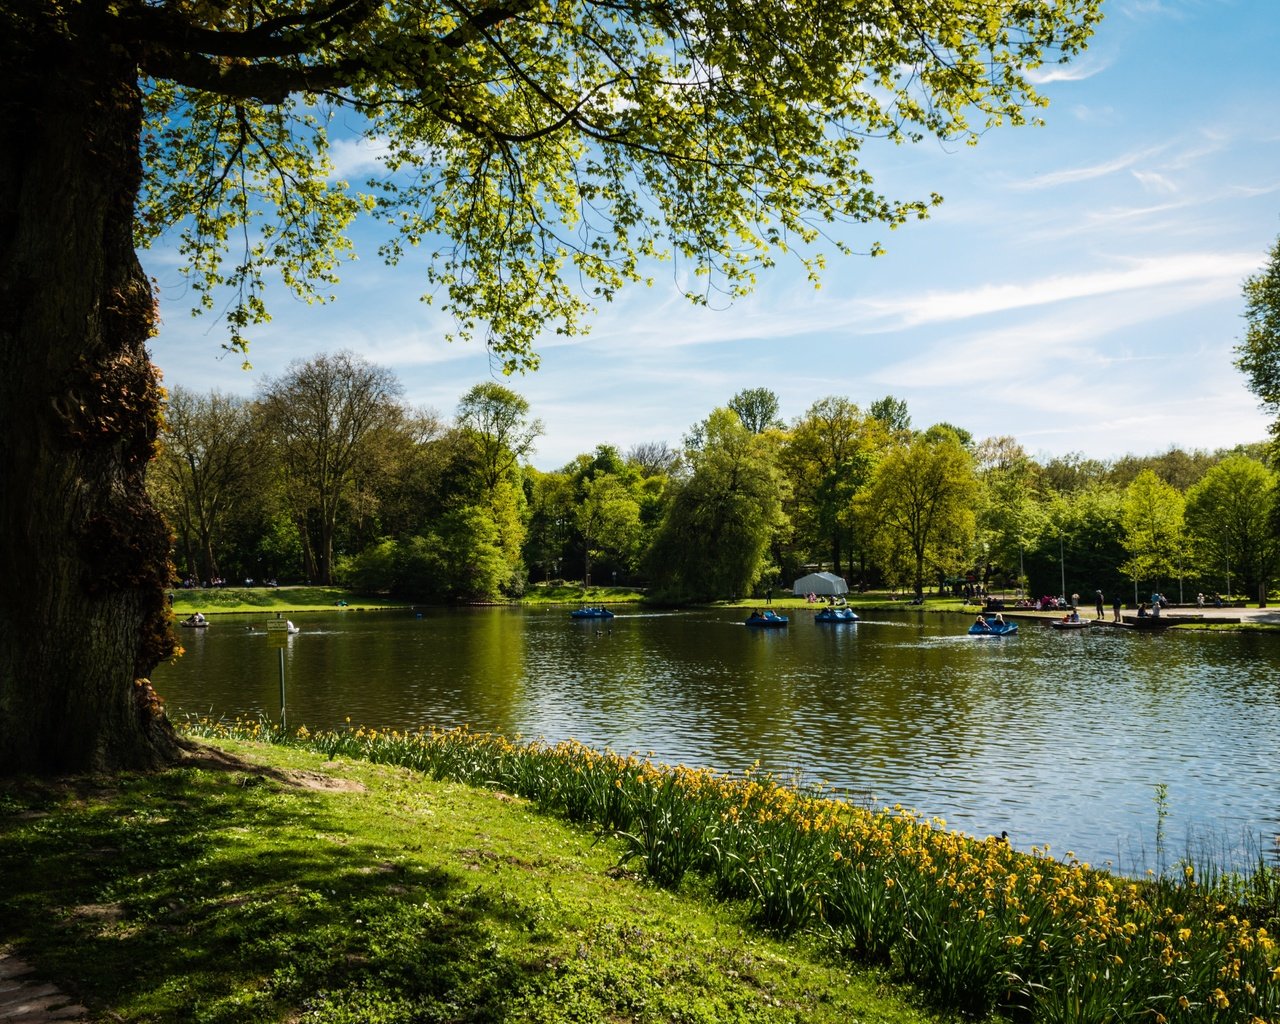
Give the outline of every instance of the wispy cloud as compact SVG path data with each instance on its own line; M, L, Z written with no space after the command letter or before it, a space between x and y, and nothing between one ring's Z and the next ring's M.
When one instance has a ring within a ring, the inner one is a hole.
M888 328L958 320L980 315L1051 304L1074 299L1154 288L1172 284L1212 283L1217 287L1237 287L1242 277L1257 270L1257 254L1191 253L1121 261L1116 268L1086 273L1052 276L1025 282L983 285L972 289L926 292L917 296L901 296L888 301L874 300L866 303L868 310Z
M1155 147L1126 154L1096 163L1036 176L1012 183L1009 187L1022 190L1033 190L1051 188L1062 185L1094 180L1116 174L1128 170L1141 161L1148 159L1161 151L1163 147Z
M1157 172L1135 170L1131 172L1133 176L1147 191L1168 194L1172 194L1178 191L1177 185L1167 177Z
M1046 65L1029 72L1026 77L1035 85L1042 85L1060 82L1074 82L1083 81L1107 70L1111 65L1111 60L1091 59L1086 57L1075 60L1068 64L1060 64Z

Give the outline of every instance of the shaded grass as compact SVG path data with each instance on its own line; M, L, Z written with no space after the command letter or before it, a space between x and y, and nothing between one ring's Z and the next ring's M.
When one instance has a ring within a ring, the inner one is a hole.
M192 590L174 590L172 604L175 614L181 617L195 611L209 613L253 612L292 612L332 610L344 606L353 610L409 607L411 603L381 595L360 595L339 587L296 586L275 588L245 588L229 587Z
M1154 880L1128 879L1038 850L1026 855L991 837L979 841L900 809L878 813L817 790L798 789L748 771L742 778L590 750L578 744L511 743L500 736L457 730L405 734L362 729L288 735L263 724L198 722L190 727L213 736L240 735L412 767L438 780L451 779L519 794L544 811L596 826L624 841L623 863L639 864L652 880L675 891L693 885L746 908L748 921L773 933L825 939L832 954L893 967L939 1005L979 1017L1001 1010L1022 1019L1070 1024L1123 1020L1237 1022L1252 1024L1280 1019L1280 954L1272 937L1280 927L1280 873L1261 861L1252 875L1230 877L1189 862Z
M0 785L0 938L103 1019L127 1021L288 1021L303 1024L476 1022L687 1022L876 1021L916 1024L930 1019L872 973L854 973L828 961L802 938L778 942L746 931L739 908L704 904L646 885L617 867L620 847L535 812L526 802L491 790L433 781L402 768L351 761L330 762L305 751L223 741L239 760L216 756L157 774L75 779L55 784L7 780ZM310 788L336 776L362 788Z

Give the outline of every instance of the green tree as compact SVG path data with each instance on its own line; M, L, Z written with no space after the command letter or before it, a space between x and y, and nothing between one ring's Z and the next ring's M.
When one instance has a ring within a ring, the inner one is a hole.
M984 547L984 585L991 589L990 568L997 565L1002 571L1001 582L1011 576L1019 579L1019 586L1025 586L1025 554L1042 528L1044 513L1038 494L1039 468L1020 445L1010 436L984 439L975 449L976 467L981 486L977 528Z
M1126 579L1119 569L1127 554L1124 544L1123 511L1125 492L1105 482L1096 482L1071 492L1050 494L1040 507L1040 530L1027 549L1025 566L1034 595L1059 594L1068 599L1072 593L1091 594L1096 588L1113 597L1124 591Z
M1185 518L1198 569L1202 576L1214 578L1230 564L1242 584L1242 592L1256 596L1260 603L1265 605L1270 584L1280 563L1280 539L1276 531L1277 501L1277 482L1275 474L1257 461L1244 456L1231 456L1212 468L1186 494Z
M617 563L630 567L640 536L640 506L629 487L615 474L601 474L585 482L575 516L575 523L582 540L584 556L583 575L584 586L590 584L593 560L607 554L612 556Z
M761 387L740 391L728 402L728 408L735 412L744 426L750 431L757 434L783 427L782 421L778 418L779 402L776 394L769 389Z
M0 120L0 420L0 534L6 538L0 568L0 770L151 764L173 752L172 736L140 680L172 648L163 593L169 579L167 529L145 495L145 470L154 449L160 393L145 344L155 328L155 301L134 246L175 235L202 308L224 312L234 348L268 315L263 295L269 273L305 299L320 299L334 282L352 218L366 211L388 224L387 260L425 253L424 289L456 318L460 338L482 333L506 369L536 363L530 344L543 330L580 331L592 304L647 276L651 257L673 257L690 269L691 300L742 293L778 254L817 240L832 222L893 226L925 213L937 197L902 201L882 195L862 159L870 138L974 140L991 125L1025 123L1040 102L1029 76L1043 61L1078 53L1098 20L1100 0L939 0L933 3L738 5L701 2L622 4L577 0L548 9L513 0L475 6L342 0L307 6L274 0L186 3L14 0L0 7L0 63L7 75ZM382 140L385 166L361 195L332 173L327 126ZM816 274L823 254L805 251L801 257Z
M404 413L398 400L403 388L392 372L348 351L331 355L320 354L307 361L296 360L280 378L263 381L260 404L283 471L285 492L303 541L306 570L310 578L324 585L332 582L335 537L341 512L355 497L357 479L374 453L374 441L379 432L399 423Z
M702 426L703 447L689 455L691 475L678 487L647 557L658 597L678 601L732 598L748 594L760 575L772 536L786 524L782 508L781 480L775 464L774 447L765 436L750 433L731 409L716 409Z
M149 480L160 507L177 532L177 538L187 572L207 582L223 575L217 550L226 537L226 529L236 510L264 488L270 473L266 464L268 453L250 403L215 391L201 396L181 387L171 390L165 409L163 441Z
M1280 237L1270 251L1267 265L1257 274L1247 278L1243 285L1246 331L1243 341L1236 348L1236 365L1246 377L1248 386L1266 410L1274 415L1280 415ZM1280 418L1272 427L1273 439L1280 439Z
M1129 557L1120 567L1125 576L1137 583L1148 582L1157 586L1179 574L1185 553L1184 513L1185 503L1183 496L1176 488L1160 479L1152 470L1143 470L1125 490L1122 512L1123 544Z
M842 572L844 556L851 546L850 521L846 514L853 496L867 483L872 463L872 439L877 433L856 405L846 398L829 396L814 403L793 426L785 442L782 457L791 485L794 505L791 518L799 536L821 560L829 559L835 572Z
M477 463L485 491L494 492L500 479L508 477L533 450L537 439L543 430L541 421L528 419L530 409L528 401L515 392L495 382L489 381L475 385L460 400L457 412L458 425L475 445Z
M972 547L978 484L971 455L952 431L942 431L935 438L920 434L888 450L876 467L868 492L859 499L864 518L881 524L883 535L876 540L882 563L889 552L896 559L903 548L909 553L912 584L916 597L923 597L927 570L946 575L960 568Z
M868 408L868 415L882 423L888 432L894 433L910 431L911 425L911 419L906 401L897 398L892 395L888 395L883 398L872 402Z

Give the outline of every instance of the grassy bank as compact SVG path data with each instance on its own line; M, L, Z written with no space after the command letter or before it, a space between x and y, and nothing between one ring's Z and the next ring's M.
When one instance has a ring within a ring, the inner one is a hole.
M438 1022L637 1022L870 1022L921 1024L934 1019L874 972L851 970L809 938L771 939L745 925L743 906L677 896L618 866L626 846L536 812L529 802L498 790L431 780L404 768L286 748L221 740L219 753L163 773L76 779L55 785L0 779L0 945L11 944L45 981L57 983L101 1020L164 1022L296 1022L300 1024L434 1024Z
M902 810L877 813L817 791L802 791L750 773L738 778L592 751L575 744L510 743L501 737L456 731L404 734L352 729L331 733L274 734L260 723L194 723L194 728L214 736L249 735L323 751L327 757L358 758L410 767L438 780L458 780L520 796L545 813L599 829L621 843L621 859L659 887L721 900L757 930L823 946L834 964L876 965L917 986L934 1004L980 1018L999 1011L1016 1019L1071 1024L1112 1021L1263 1022L1280 1020L1280 954L1272 936L1280 925L1280 870L1262 863L1242 875L1223 874L1210 863L1180 864L1168 874L1135 881L1039 850L1024 855L998 839L965 837Z
M197 610L205 614L234 613L294 613L340 609L363 610L410 607L410 602L377 595L360 595L340 587L302 586L248 588L227 587L172 591L172 607L178 617L183 618Z

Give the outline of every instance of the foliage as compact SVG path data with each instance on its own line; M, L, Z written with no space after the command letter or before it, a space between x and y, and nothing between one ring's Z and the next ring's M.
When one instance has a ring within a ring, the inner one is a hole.
M779 401L777 396L772 390L765 388L753 388L740 391L727 403L727 407L737 414L744 427L752 433L760 434L769 430L780 429L783 425L779 415Z
M259 425L247 401L215 391L201 396L182 388L174 388L168 395L164 415L164 440L148 478L152 493L165 517L177 530L177 543L189 571L205 582L224 576L218 552L226 549L230 524L253 493L267 488L269 479L265 448Z
M1028 123L1043 104L1029 73L1046 59L1067 59L1083 48L1099 15L1095 0L1002 0L979 9L955 2L875 8L812 5L760 12L702 2L654 8L581 1L531 14L516 3L465 15L445 6L341 5L244 26L233 9L161 14L141 1L123 4L101 29L109 39L140 44L149 120L142 150L147 181L139 212L139 238L145 242L177 224L202 306L213 309L230 292L232 344L244 347L246 326L265 319L263 274L273 268L298 295L319 299L347 248L344 230L362 212L380 218L395 235L381 252L392 263L426 242L426 286L456 318L461 338L482 330L507 371L537 363L530 346L542 330L576 334L590 305L647 276L649 260L674 258L691 271L690 300L743 293L779 255L816 241L833 222L895 226L926 212L940 197L896 201L879 193L862 157L868 138L915 142L927 136L974 143L992 125ZM363 196L333 177L327 124L332 118L385 145ZM801 258L815 278L823 261L814 253ZM243 240L243 253L227 254L232 239Z
M1280 416L1280 238L1270 250L1267 265L1257 274L1246 279L1244 286L1246 333L1243 341L1236 348L1236 366L1246 377L1248 387L1268 411Z
M1155 584L1177 576L1185 550L1184 521L1185 500L1177 489L1159 479L1151 470L1143 470L1125 491L1122 515L1124 545L1130 557L1119 567L1123 573L1136 582L1146 581Z
M771 537L783 527L782 492L773 447L767 435L751 434L730 409L716 409L702 425L703 447L687 454L692 475L680 483L649 553L649 565L660 600L679 601L730 598L748 594L759 576Z
M346 350L333 355L318 354L308 361L295 360L281 377L263 382L260 397L265 425L279 450L278 459L289 507L309 556L308 575L320 583L331 583L334 564L334 541L342 510L356 499L361 474L376 460L375 438L399 422L402 411L397 401L403 389L394 373Z
M866 495L858 499L863 520L883 523L877 557L883 564L896 564L904 550L910 560L910 577L917 597L923 596L927 567L942 575L952 575L961 564L962 555L971 550L974 529L977 482L971 457L959 438L947 429L934 436L918 435L891 447L878 464Z
M979 1017L998 1010L1049 1022L1134 1019L1255 1024L1280 1014L1280 955L1271 934L1280 923L1274 867L1260 866L1258 882L1246 886L1211 874L1200 880L1191 864L1153 882L1120 878L1073 859L1054 860L1045 849L1020 854L1001 839L967 837L899 808L876 812L840 799L840 794L796 789L750 771L736 777L593 751L576 744L511 743L502 737L465 731L382 733L361 728L321 734L271 734L256 724L221 725L207 722L194 725L197 734L252 736L315 749L330 759L357 757L409 767L433 777L502 789L576 821L590 821L624 838L624 861L638 860L664 885L675 886L691 868L705 875L723 896L746 899L758 924L788 934L807 928L828 936L849 954L885 961L944 1005ZM1232 891L1271 896L1272 902L1243 905L1230 898Z
M1277 484L1275 474L1255 460L1240 455L1228 457L1208 471L1186 494L1185 519L1190 534L1194 539L1193 556L1202 575L1215 578L1221 567L1232 565L1242 582L1244 594L1265 596L1280 564L1280 536L1277 532Z
M829 559L834 571L841 573L844 554L854 546L848 509L855 495L867 485L871 470L873 446L884 437L879 422L862 414L857 405L845 398L829 396L814 403L792 427L785 440L781 458L793 487L789 513L799 541L808 549L820 553L819 561Z

